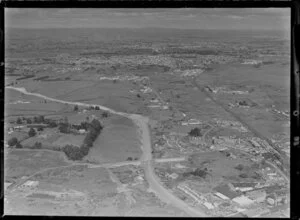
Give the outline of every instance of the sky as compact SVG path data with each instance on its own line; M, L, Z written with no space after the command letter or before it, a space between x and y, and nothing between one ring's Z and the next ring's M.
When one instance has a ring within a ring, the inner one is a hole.
M58 9L52 8L45 9L37 8L5 8L5 23L6 27L23 28L145 28L149 27L164 28L195 29L217 29L240 30L289 30L290 26L290 8L179 8L175 9L153 8L122 8L107 9L79 8L62 8Z

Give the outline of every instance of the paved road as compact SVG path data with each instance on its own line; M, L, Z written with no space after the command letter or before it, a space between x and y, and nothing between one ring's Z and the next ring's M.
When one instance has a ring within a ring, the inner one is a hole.
M177 158L163 158L155 159L155 162L161 162L159 163L166 162L175 162L180 161L184 161L187 159L184 157L181 157Z
M45 96L38 93L33 93L29 92L24 88L18 88L9 86L5 88L16 90L24 94L36 96L41 98L55 102L66 104L82 106L87 106L85 107L93 106L97 106L101 109L109 112L115 114L123 116L132 119L141 130L141 139L143 144L142 146L143 154L141 158L142 166L144 168L146 180L148 181L150 189L155 192L156 195L163 201L171 204L185 212L191 216L196 217L203 217L208 216L204 212L198 209L191 207L186 203L174 195L167 189L163 186L156 176L153 169L152 164L152 153L150 133L148 125L149 118L136 114L131 114L120 112L115 111L107 107L96 104L90 104L78 102L66 101L61 100Z

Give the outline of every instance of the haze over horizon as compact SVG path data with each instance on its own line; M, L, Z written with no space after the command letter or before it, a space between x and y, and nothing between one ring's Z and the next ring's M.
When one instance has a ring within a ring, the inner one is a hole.
M46 9L12 8L5 8L5 26L8 28L43 29L56 28L166 28L179 29L236 30L277 30L286 31L290 30L290 9L286 8L189 8L167 9L160 8L136 9L88 9L83 8L79 9L75 8L56 9L50 8Z

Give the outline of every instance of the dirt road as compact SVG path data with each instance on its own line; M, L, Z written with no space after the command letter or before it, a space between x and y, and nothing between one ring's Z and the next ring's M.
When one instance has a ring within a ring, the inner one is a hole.
M208 216L204 212L189 206L189 205L174 195L167 189L163 186L156 176L153 169L152 164L152 153L150 133L148 125L149 118L136 114L131 114L120 112L118 112L104 106L94 104L90 104L78 102L66 101L48 97L38 93L33 93L29 92L24 88L19 88L8 86L6 88L15 90L27 95L31 95L55 102L66 104L82 106L86 106L87 107L92 106L96 107L97 106L101 109L109 112L115 114L123 116L133 120L136 125L140 128L142 145L143 154L140 160L145 173L146 180L148 181L150 189L163 201L167 203L171 204L178 208L182 210L191 216L196 217L203 217Z

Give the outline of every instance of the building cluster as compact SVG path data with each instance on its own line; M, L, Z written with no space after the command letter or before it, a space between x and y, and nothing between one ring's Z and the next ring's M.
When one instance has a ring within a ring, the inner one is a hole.
M19 189L36 189L38 187L39 183L39 181L35 181L29 180L27 181L23 184L20 186L19 185Z
M263 186L267 186L277 184L282 185L280 184L285 184L286 182L284 178L276 172L273 172L275 171L269 168L271 167L265 167L267 168L262 168L260 171L260 175L261 175L265 182Z
M260 60L243 60L245 61L241 63L243 64L250 65L252 65L262 64L262 61Z
M267 150L264 144L262 146L263 140L254 137L247 140L242 139L235 136L220 136L216 137L212 137L212 144L209 149L216 150L225 150L229 148L233 148L239 150L249 153L253 154L253 152L256 156L255 160L261 160L262 156L259 155L268 151Z
M111 76L103 76L99 75L98 78L98 80L108 80L112 81L116 80L121 81L133 81L138 82L146 80L150 79L149 78L144 76L144 77L137 76L133 75L127 75Z
M204 72L204 69L187 69L189 70L184 70L180 75L184 77L193 76L197 76Z
M9 104L27 104L32 103L28 101L24 101L18 100L17 101L8 103Z
M169 107L166 102L162 103L160 100L156 99L151 99L150 102L151 104L147 106L150 108L159 108L165 110L169 109ZM149 87L144 86L141 90L143 93L147 93L152 92L152 89Z
M266 109L269 111L275 114L278 114L283 116L287 119L289 119L290 115L290 112L288 111L281 111L274 108L270 108L272 109Z
M170 57L165 55L131 55L127 56L112 56L104 62L107 64L113 65L118 64L122 64L131 66L144 65L155 65L166 66L171 68L175 68L176 66L176 61Z
M233 94L237 94L241 95L245 94L249 94L249 91L245 90L247 91L243 90L230 90L224 86L218 87L206 86L206 89L211 92L216 94L219 93Z
M188 119L190 120L181 123L181 125L185 125L183 126L190 125L196 125L203 124L203 122L197 119Z
M243 126L240 122L234 121L230 121L218 119L214 118L213 120L217 125L221 127L234 129L242 132L248 132L248 129Z

